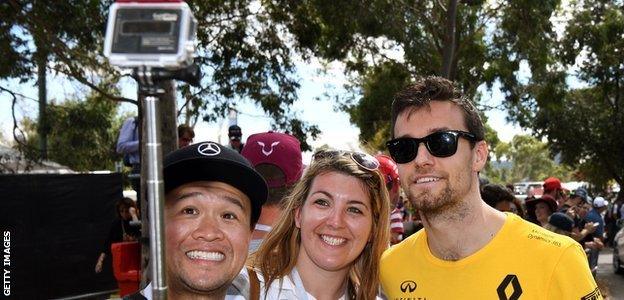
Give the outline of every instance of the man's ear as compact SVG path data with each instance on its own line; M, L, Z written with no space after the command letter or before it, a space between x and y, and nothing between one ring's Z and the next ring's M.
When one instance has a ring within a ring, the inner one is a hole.
M487 162L489 150L488 149L488 144L484 141L480 141L475 144L473 151L474 152L473 171L478 172L482 170L485 166Z

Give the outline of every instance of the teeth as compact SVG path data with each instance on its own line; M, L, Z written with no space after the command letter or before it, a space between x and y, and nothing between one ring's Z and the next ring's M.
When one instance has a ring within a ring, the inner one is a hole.
M186 253L187 257L191 258L192 259L199 259L213 261L222 261L225 257L222 253L216 252L195 251L190 251Z
M431 177L423 177L425 178L420 178L415 182L419 183L423 183L434 182L439 180L439 178Z
M336 246L342 244L347 240L343 238L341 238L333 237L325 235L321 235L321 237L325 243L330 244L328 245Z

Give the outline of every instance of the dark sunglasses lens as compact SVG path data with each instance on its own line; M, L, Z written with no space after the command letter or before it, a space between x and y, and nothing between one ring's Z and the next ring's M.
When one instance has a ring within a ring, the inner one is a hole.
M378 169L379 165L379 163L377 159L369 155L361 153L352 153L351 155L354 161L362 167L369 170L374 170Z
M415 158L417 153L416 144L413 140L409 139L396 139L387 143L388 150L391 156L397 163L402 164L407 163L411 161Z
M427 137L427 147L431 154L437 157L447 157L452 155L456 153L457 147L457 136L450 132L437 132L432 134Z

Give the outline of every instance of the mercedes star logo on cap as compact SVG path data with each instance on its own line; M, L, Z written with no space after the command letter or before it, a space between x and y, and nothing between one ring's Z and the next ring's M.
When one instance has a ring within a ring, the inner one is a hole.
M199 144L197 149L200 154L206 156L214 156L218 155L221 151L220 147L216 143L210 142L207 143Z

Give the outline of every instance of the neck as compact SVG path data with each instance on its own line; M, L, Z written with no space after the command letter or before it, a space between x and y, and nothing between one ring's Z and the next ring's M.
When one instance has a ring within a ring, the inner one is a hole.
M343 269L336 271L327 271L317 267L314 263L306 259L298 259L297 262L296 267L303 284L306 291L317 299L338 299L344 295L347 278L348 268ZM305 251L304 249L300 249L300 251Z
M270 205L268 206L263 206L261 214L258 220L257 224L261 224L269 226L273 226L278 219L280 215L281 210L280 210L278 205ZM268 232L264 231L254 230L252 234L252 239L261 239L266 236Z
M506 216L502 213L485 204L477 194L462 199L460 203L442 212L433 215L420 212L420 215L427 234L427 238L429 249L434 256L441 259L449 261L455 261L466 257L478 251L490 242L494 236L501 228L505 221Z

